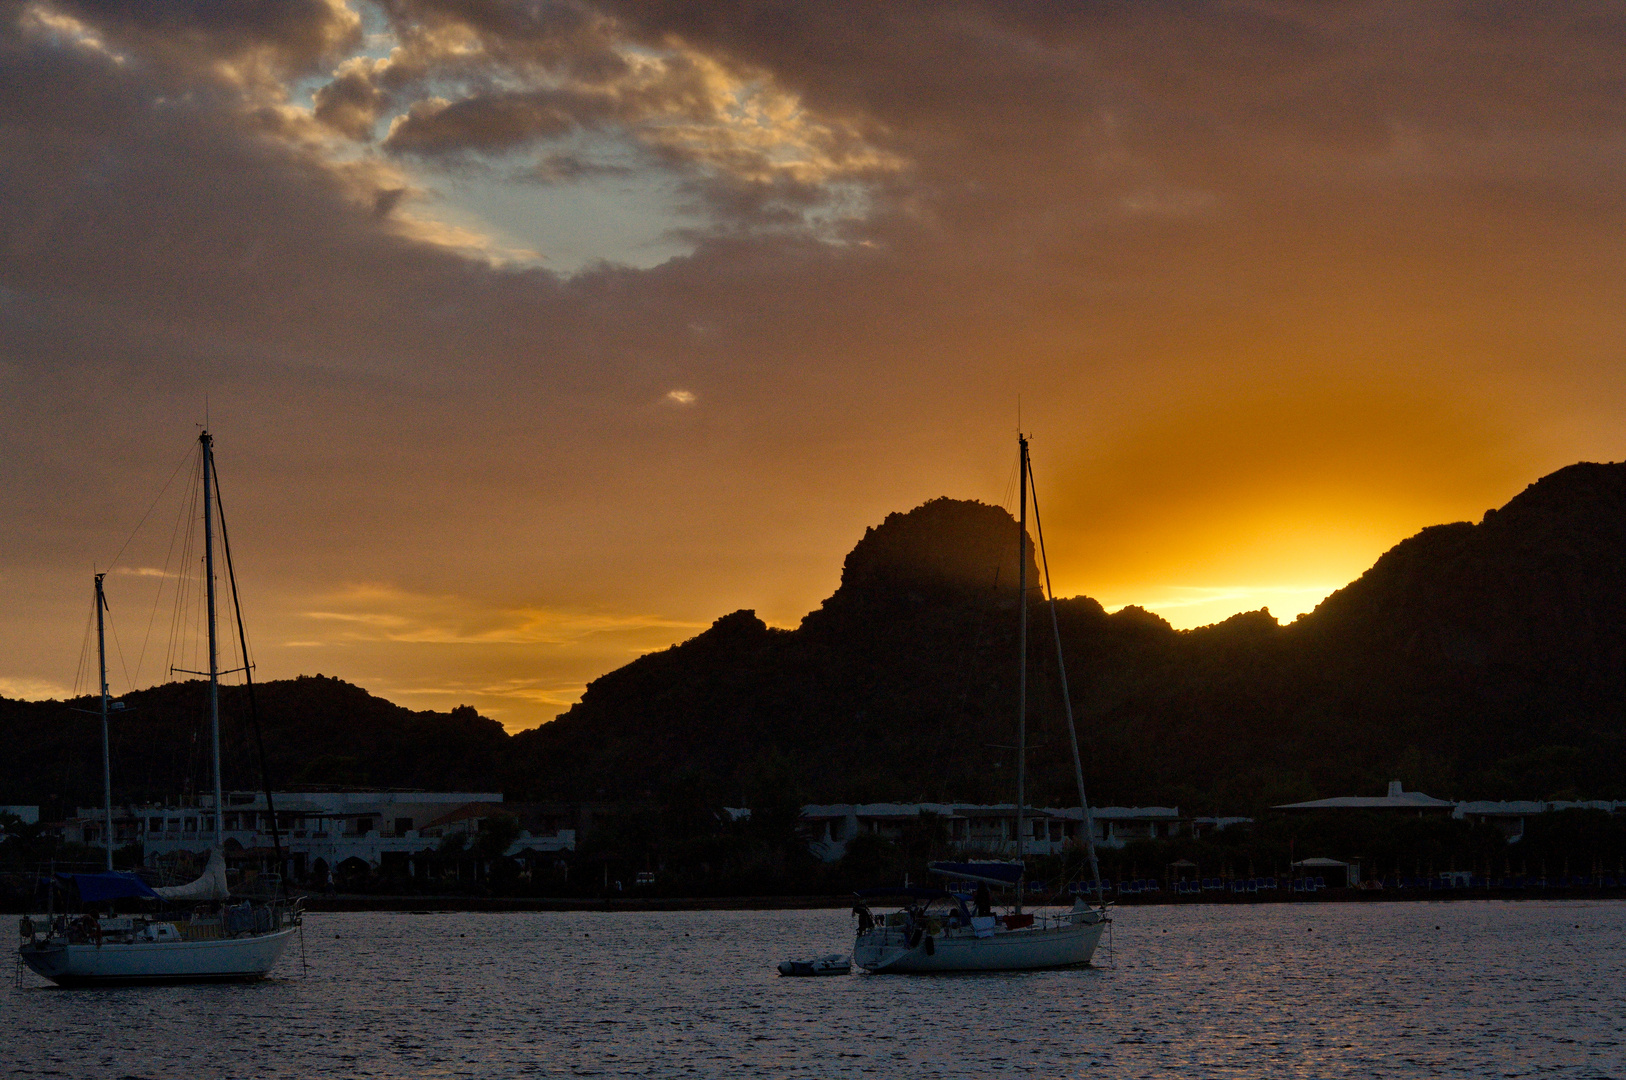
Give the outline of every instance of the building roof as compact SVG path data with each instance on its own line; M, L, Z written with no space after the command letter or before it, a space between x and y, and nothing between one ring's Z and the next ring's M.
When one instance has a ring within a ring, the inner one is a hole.
M470 819L481 820L494 817L508 817L512 818L517 816L500 805L486 802L466 804L436 818L422 826L424 830L454 823L458 821Z
M1377 797L1359 796L1336 797L1275 806L1274 809L1294 810L1343 809L1395 809L1399 810L1454 809L1456 804L1449 801L1437 799L1420 792L1407 792L1402 789L1401 781L1394 780L1389 783L1387 795Z
M1457 816L1475 815L1490 816L1522 816L1547 812L1548 804L1542 801L1521 800L1523 801L1465 801L1457 805Z
M1178 807L1162 807L1158 806L1144 807L1097 806L1089 808L1093 820L1118 820L1175 819L1180 816ZM1049 816L1078 821L1083 816L1080 807L1052 809L1042 811Z
M842 818L849 815L869 819L891 818L900 819L914 819L924 812L947 818L1015 816L1015 803L980 804L960 803L879 803L874 804L811 804L803 807L802 816L809 819ZM1091 814L1096 819L1175 819L1180 817L1178 807L1091 807ZM1080 807L1056 808L1029 806L1023 813L1031 816L1078 820L1083 817Z

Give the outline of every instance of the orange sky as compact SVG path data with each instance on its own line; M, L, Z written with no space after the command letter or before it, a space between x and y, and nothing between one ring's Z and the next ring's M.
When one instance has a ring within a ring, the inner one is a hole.
M1290 619L1423 525L1478 516L1564 463L1622 458L1626 131L1626 9L1584 4L685 4L650 2L461 5L444 0L117 7L57 0L0 9L0 695L43 696L74 689L93 569L109 567L207 418L215 432L260 678L324 672L414 707L472 704L515 729L548 720L598 675L744 606L788 627L831 592L863 528L936 496L1008 500L1018 404L1033 450L1058 591L1151 608L1183 628L1262 606ZM122 650L113 689L164 679L153 598L176 518L169 506L134 534L108 581Z

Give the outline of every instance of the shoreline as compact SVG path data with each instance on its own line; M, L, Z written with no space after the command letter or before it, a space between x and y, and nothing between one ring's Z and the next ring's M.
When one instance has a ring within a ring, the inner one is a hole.
M849 908L859 899L853 895L580 898L576 897L486 897L451 895L423 895L311 894L304 897L307 913L348 913L379 912L416 914L502 912L617 912L825 910ZM1114 907L1302 905L1401 902L1457 902L1483 900L1511 902L1544 900L1626 901L1626 890L1570 889L1390 891L1329 889L1315 895L1293 894L1278 896L1156 896L1134 895L1108 901ZM34 914L14 900L0 905L4 914ZM1062 906L1042 901L1030 901L1029 907Z
M339 894L306 897L305 911L316 913L384 912L423 914L461 912L626 912L740 910L804 910L848 908L857 900L853 895L696 897L678 898L635 897L614 899L381 895ZM1312 895L1299 894L1276 897L1159 897L1131 896L1109 902L1123 908L1155 906L1236 906L1301 904L1393 902L1451 902L1481 900L1626 900L1622 890L1460 890L1425 891L1328 890ZM1057 906L1033 902L1034 907Z

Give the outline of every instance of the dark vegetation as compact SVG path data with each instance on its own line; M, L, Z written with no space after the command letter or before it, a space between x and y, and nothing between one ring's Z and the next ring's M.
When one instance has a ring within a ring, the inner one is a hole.
M481 791L501 790L500 769L511 740L499 725L466 706L446 712L413 712L341 681L319 675L259 684L255 688L267 749L269 773L275 786L323 785ZM0 723L9 751L0 757L0 790L9 804L39 804L46 820L57 820L77 806L100 805L102 784L100 718L88 712L96 700L28 702L0 698ZM116 798L120 803L189 799L206 783L209 748L206 681L194 680L126 693L111 725ZM222 686L222 757L225 787L258 790L261 778L243 686Z
M259 695L274 782L504 791L510 800L613 801L628 807L583 841L582 857L611 856L627 867L655 860L699 877L791 881L818 872L793 853L794 807L805 801L1010 800L1014 698L1015 522L999 508L943 499L886 519L849 553L839 589L793 631L768 628L748 610L726 615L698 637L596 679L578 704L551 724L512 737L470 709L414 713L322 676L264 684ZM1338 794L1380 794L1391 777L1442 798L1626 798L1626 465L1576 464L1545 478L1479 522L1434 526L1396 546L1359 579L1289 626L1259 611L1186 633L1135 607L1110 614L1083 596L1058 604L1093 803L1178 805L1188 813L1257 814L1274 803ZM0 787L9 802L40 803L47 817L99 798L98 721L58 703L0 700ZM120 801L182 796L179 777L203 775L202 685L193 681L130 694L115 737ZM1041 805L1075 802L1046 611L1037 606L1032 620L1031 793ZM228 725L228 786L258 786L247 728ZM1262 822L1233 860L1278 861L1281 847ZM867 842L848 857L883 868L906 865L913 856ZM723 825L713 814L723 804L754 808L751 826ZM232 690L226 711L241 718L241 690ZM1475 838L1458 838L1451 851L1477 851Z

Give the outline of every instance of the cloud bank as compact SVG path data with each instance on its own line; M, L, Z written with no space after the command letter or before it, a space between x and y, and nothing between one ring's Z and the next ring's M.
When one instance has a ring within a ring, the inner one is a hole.
M1047 483L1063 590L1120 598L1280 590L1348 579L1391 542L1432 521L1475 516L1553 466L1620 456L1626 17L1615 4L669 3L429 0L172 3L7 0L0 4L0 573L12 601L0 615L8 685L62 685L80 640L82 578L117 551L209 411L262 620L265 675L318 669L384 685L459 686L514 725L551 715L480 687L572 686L739 606L789 624L833 588L842 556L869 523L940 494L999 501L1019 399ZM304 599L382 581L400 597L455 596L472 610L578 612L657 621L613 650L562 640L420 642L434 660L312 629ZM130 566L163 565L137 541ZM672 257L623 259L639 243Z

